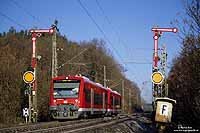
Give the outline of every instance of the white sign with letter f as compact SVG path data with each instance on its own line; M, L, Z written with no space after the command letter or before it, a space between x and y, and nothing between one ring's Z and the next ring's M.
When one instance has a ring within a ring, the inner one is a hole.
M169 106L166 104L161 104L160 113L160 115L163 115L168 116L168 110Z

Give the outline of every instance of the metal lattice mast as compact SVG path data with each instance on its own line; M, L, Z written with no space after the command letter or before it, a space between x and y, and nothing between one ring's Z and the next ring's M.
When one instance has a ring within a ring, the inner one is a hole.
M161 60L161 71L165 78L164 77L164 81L162 87L162 97L168 97L168 85L166 80L166 76L167 62L167 56L166 47L164 43L162 47Z
M52 40L52 78L57 77L58 73L58 70L57 67L58 69L57 64L57 48L56 37L57 31L56 33L57 29L57 23L58 23L56 19L54 23L52 26L52 28L53 28L55 32L53 33Z
M124 84L124 80L122 78L122 111L125 112L125 105L124 107L125 101L125 91Z
M105 65L103 66L104 72L104 87L107 87L106 82L107 81L106 76L106 66Z

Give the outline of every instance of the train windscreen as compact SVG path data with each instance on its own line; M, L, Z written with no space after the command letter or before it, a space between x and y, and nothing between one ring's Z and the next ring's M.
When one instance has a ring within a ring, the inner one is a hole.
M54 80L53 83L54 91L53 95L54 93L54 98L78 98L80 84L80 80Z

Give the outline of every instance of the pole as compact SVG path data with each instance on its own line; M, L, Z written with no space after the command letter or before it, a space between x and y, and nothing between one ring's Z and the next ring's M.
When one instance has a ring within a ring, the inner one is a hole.
M154 39L154 68L157 68L158 58L158 39L159 37L158 32L155 32Z
M33 114L31 114L32 100L31 101L32 96L31 98L32 94L31 95L32 91L32 88L33 87L29 86L29 96L28 94L29 100L29 120L28 120L30 124L31 122L31 115Z
M27 115L25 118L25 123L27 123Z
M176 28L161 28L155 27L153 28L152 29L152 30L154 33L153 37L154 41L154 53L153 62L154 60L153 68L153 72L157 72L158 70L158 41L161 36L163 32L171 32L175 33L179 30ZM162 97L162 88L157 85L153 84L153 88L154 100L155 98L156 97Z
M124 108L125 98L124 95L125 97L124 90L124 80L122 78L122 109L123 113L125 111Z
M106 87L106 66L104 64L104 87Z
M34 121L32 122L37 122L37 112L38 114L37 105L37 74L36 72L37 62L36 45L36 38L41 36L41 33L50 33L50 34L54 32L54 29L50 28L51 29L33 29L29 31L32 33L32 51L31 66L32 66L35 79L30 88L31 88L29 96L29 113L30 113L29 117L29 121L30 123L32 119Z
M167 56L166 47L164 43L162 47L164 48L162 48L163 50L161 56L162 57L161 60L161 64L162 74L163 74L165 78L164 77L164 82L162 90L162 97L168 97L168 85L166 80L166 76L167 64Z
M153 33L154 31L154 37L153 35L154 41L154 69L157 69L158 57L158 40L160 36L161 36L163 32L174 32L175 33L179 30L176 28L162 28L154 27L156 28L152 28Z
M57 77L58 72L57 65L57 51L56 46L57 48L56 37L57 32L56 34L57 28L57 23L56 20L52 27L53 28L55 32L53 33L52 40L52 78Z
M131 105L132 107L131 102L131 90L129 88L129 95L128 93L129 99L129 112L131 115Z
M29 112L31 112L30 115L31 113L29 120L30 122L31 120L31 118L33 115L31 111L31 108L33 108L33 112L35 115L36 116L32 118L35 118L35 123L37 120L37 85L36 70L37 61L36 56L36 33L33 33L32 36L32 62L31 62L33 70L34 70L35 81L33 83L31 96L32 96L31 106L29 108Z

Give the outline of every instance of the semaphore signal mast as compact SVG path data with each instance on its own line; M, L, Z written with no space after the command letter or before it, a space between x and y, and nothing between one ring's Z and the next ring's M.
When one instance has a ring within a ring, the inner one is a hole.
M177 101L169 98L168 97L168 91L165 74L166 74L166 57L167 59L166 49L164 46L161 54L162 58L161 59L161 71L159 71L158 66L158 58L159 60L158 53L158 40L161 36L163 32L171 32L175 33L179 30L176 28L162 28L154 27L156 28L152 28L152 30L154 33L153 40L154 38L154 47L153 66L153 71L152 75L153 89L152 87L153 93L153 109L155 113L155 117L156 127L160 130L164 130L166 125L164 124L169 124L171 121L172 112L173 104L177 103L175 102Z
M160 36L161 36L163 32L171 32L175 33L179 30L176 28L152 28L153 33L154 31L154 37L153 35L154 41L154 69L157 68L158 58L158 40Z
M40 59L37 57L36 48L36 43L37 37L40 37L43 33L47 33L52 34L56 31L55 30L54 28L49 28L51 29L31 29L30 31L32 35L32 53L31 64L33 71L34 72L25 72L24 77L23 77L26 84L27 82L30 86L29 101L29 110L28 108L29 116L29 122L37 122L37 78L36 73L37 63L37 59ZM29 79L32 79L34 80L30 80L30 82L29 83Z
M162 84L165 78L164 75L165 77L165 72L162 71L161 73L158 69L158 42L158 41L161 36L163 32L171 32L175 33L179 30L176 28L162 28L154 27L156 28L152 28L152 30L154 33L153 40L154 38L154 49L153 64L152 83L153 81L153 92L154 98L156 97L160 97L164 96L162 94L161 96L162 90L160 90L158 86L161 85L162 87ZM165 97L167 97L166 95Z

